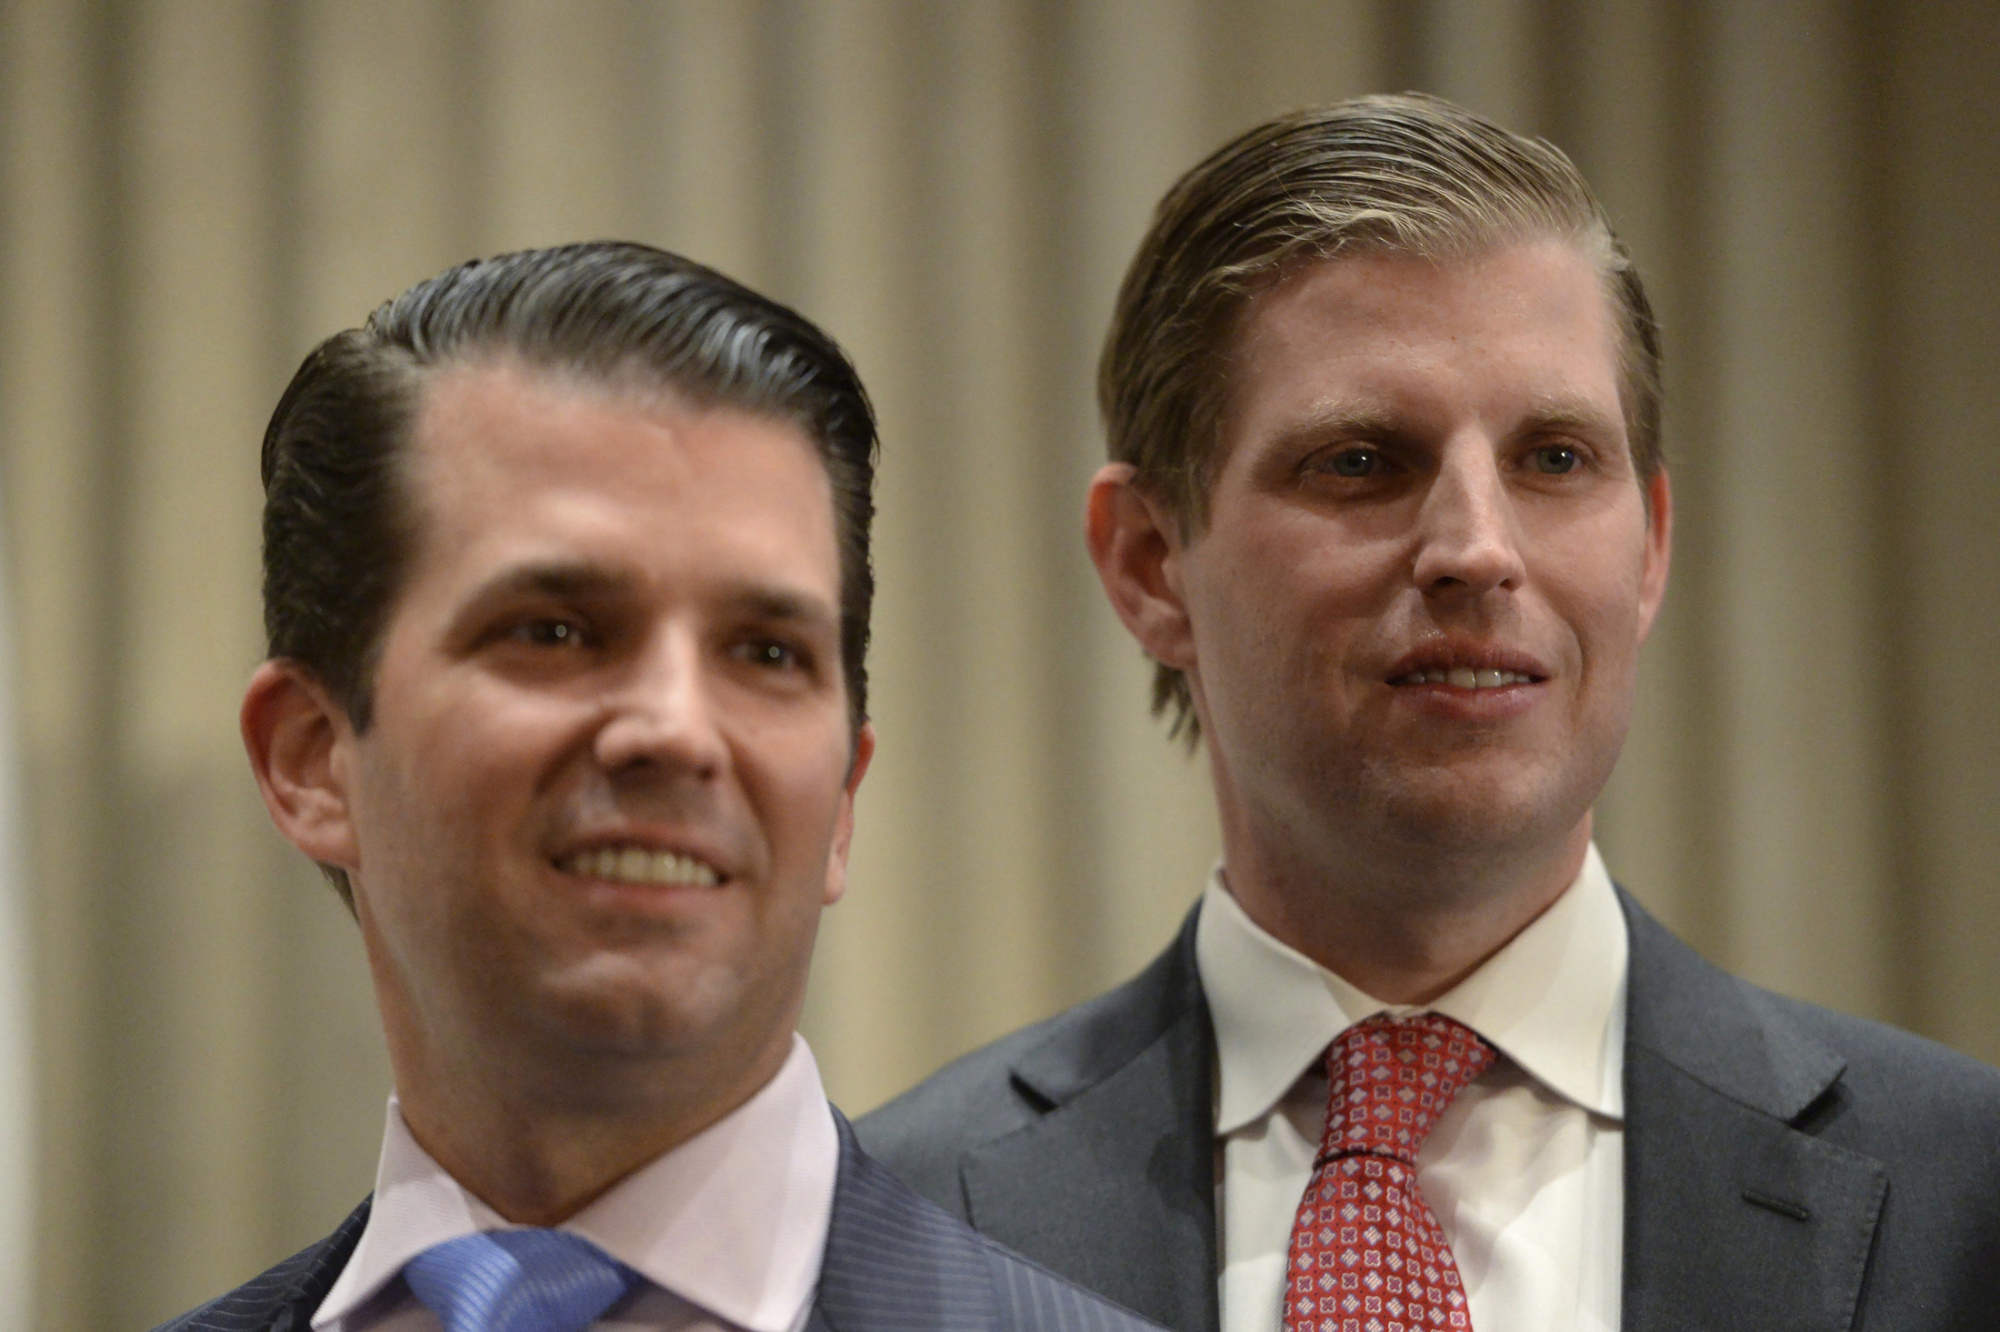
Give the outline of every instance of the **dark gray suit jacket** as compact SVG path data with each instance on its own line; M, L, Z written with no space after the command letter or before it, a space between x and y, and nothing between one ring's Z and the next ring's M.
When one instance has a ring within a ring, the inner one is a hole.
M1631 937L1625 1077L1624 1332L2000 1329L2000 1072L1908 1034L1768 993L1710 967L1621 892ZM1195 965L1193 915L1170 950L1126 986L959 1060L856 1125L866 1148L918 1189L993 1237L1077 1281L1182 1332L1213 1332L1218 1327L1211 1025Z
M807 1329L811 1332L1157 1332L1157 1328L1010 1253L919 1197L857 1148L852 1129L840 1119L841 1157L820 1283ZM366 1201L329 1236L239 1288L167 1324L155 1332L307 1332L312 1316L351 1256L365 1226L369 1205Z

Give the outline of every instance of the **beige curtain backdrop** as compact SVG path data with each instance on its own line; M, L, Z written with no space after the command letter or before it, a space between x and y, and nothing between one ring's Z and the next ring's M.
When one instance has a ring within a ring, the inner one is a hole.
M1641 715L1600 824L1614 872L1711 957L1761 982L2000 1059L2000 690L2000 434L1990 402L2000 378L2000 107L1992 88L2000 6L1779 0L1354 0L722 0L671 4L417 0L5 0L0 5L0 447L30 832L39 1139L37 1328L143 1328L320 1235L368 1188L388 1080L352 923L266 825L234 736L238 692L259 655L256 451L263 419L304 349L412 281L476 252L614 234L681 248L801 306L851 348L882 409L876 681L882 751L862 796L853 891L825 927L807 1027L839 1103L863 1111L959 1051L1121 979L1168 939L1216 851L1205 777L1145 716L1146 668L1103 604L1078 540L1080 490L1100 454L1089 383L1113 288L1158 193L1211 146L1270 112L1368 90L1429 87L1564 145L1597 183L1651 282L1669 330L1670 448L1680 514L1674 589L1649 657Z

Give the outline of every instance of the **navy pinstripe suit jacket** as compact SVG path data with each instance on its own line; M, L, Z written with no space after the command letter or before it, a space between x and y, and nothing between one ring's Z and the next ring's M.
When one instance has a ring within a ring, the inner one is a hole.
M1158 1328L1006 1250L914 1193L860 1150L846 1121L840 1118L841 1157L823 1269L807 1332L1158 1332ZM165 1325L155 1332L307 1332L312 1317L353 1252L367 1219L369 1204L364 1202L324 1239L231 1292Z

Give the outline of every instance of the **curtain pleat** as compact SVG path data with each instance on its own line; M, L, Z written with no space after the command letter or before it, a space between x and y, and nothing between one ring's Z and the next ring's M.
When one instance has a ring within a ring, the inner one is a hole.
M1218 846L1205 773L1146 714L1148 667L1105 606L1080 545L1081 487L1102 456L1090 384L1113 291L1158 194L1211 147L1269 113L1362 92L1424 86L1562 144L1594 179L1647 277L1668 331L1667 445L1679 513L1674 587L1648 655L1631 743L1598 817L1613 873L1714 959L1762 983L2000 1058L2000 696L1983 677L2000 644L1999 248L2000 108L1989 88L2000 10L1986 5L1638 0L697 0L653 5L610 0L14 0L0 8L0 470L26 839L37 1150L35 1327L147 1327L317 1237L369 1187L388 1076L353 923L267 825L236 741L235 706L259 654L256 456L263 420L303 351L413 281L478 252L618 235L684 250L798 305L851 349L883 423L873 695L882 748L860 798L851 892L824 925L806 1024L837 1102L859 1113L957 1053L1118 981L1164 944L1203 883Z

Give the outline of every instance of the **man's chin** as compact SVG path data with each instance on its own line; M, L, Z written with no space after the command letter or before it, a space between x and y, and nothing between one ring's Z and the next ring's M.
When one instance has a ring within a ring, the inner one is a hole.
M789 1034L797 1003L788 1003L783 979L677 950L603 951L545 971L532 986L522 987L531 997L515 1008L521 1019L532 1026L546 1058L590 1062L682 1064L704 1063L726 1048L742 1046L745 1056Z
M594 958L544 974L516 1010L534 1027L551 1051L567 1050L580 1059L677 1059L701 1049L728 1020L732 997L726 977L702 973L702 969L616 956Z
M1376 774L1374 800L1381 829L1388 837L1426 855L1488 856L1552 843L1574 828L1589 810L1591 799L1569 789L1571 784L1518 765L1456 764Z

